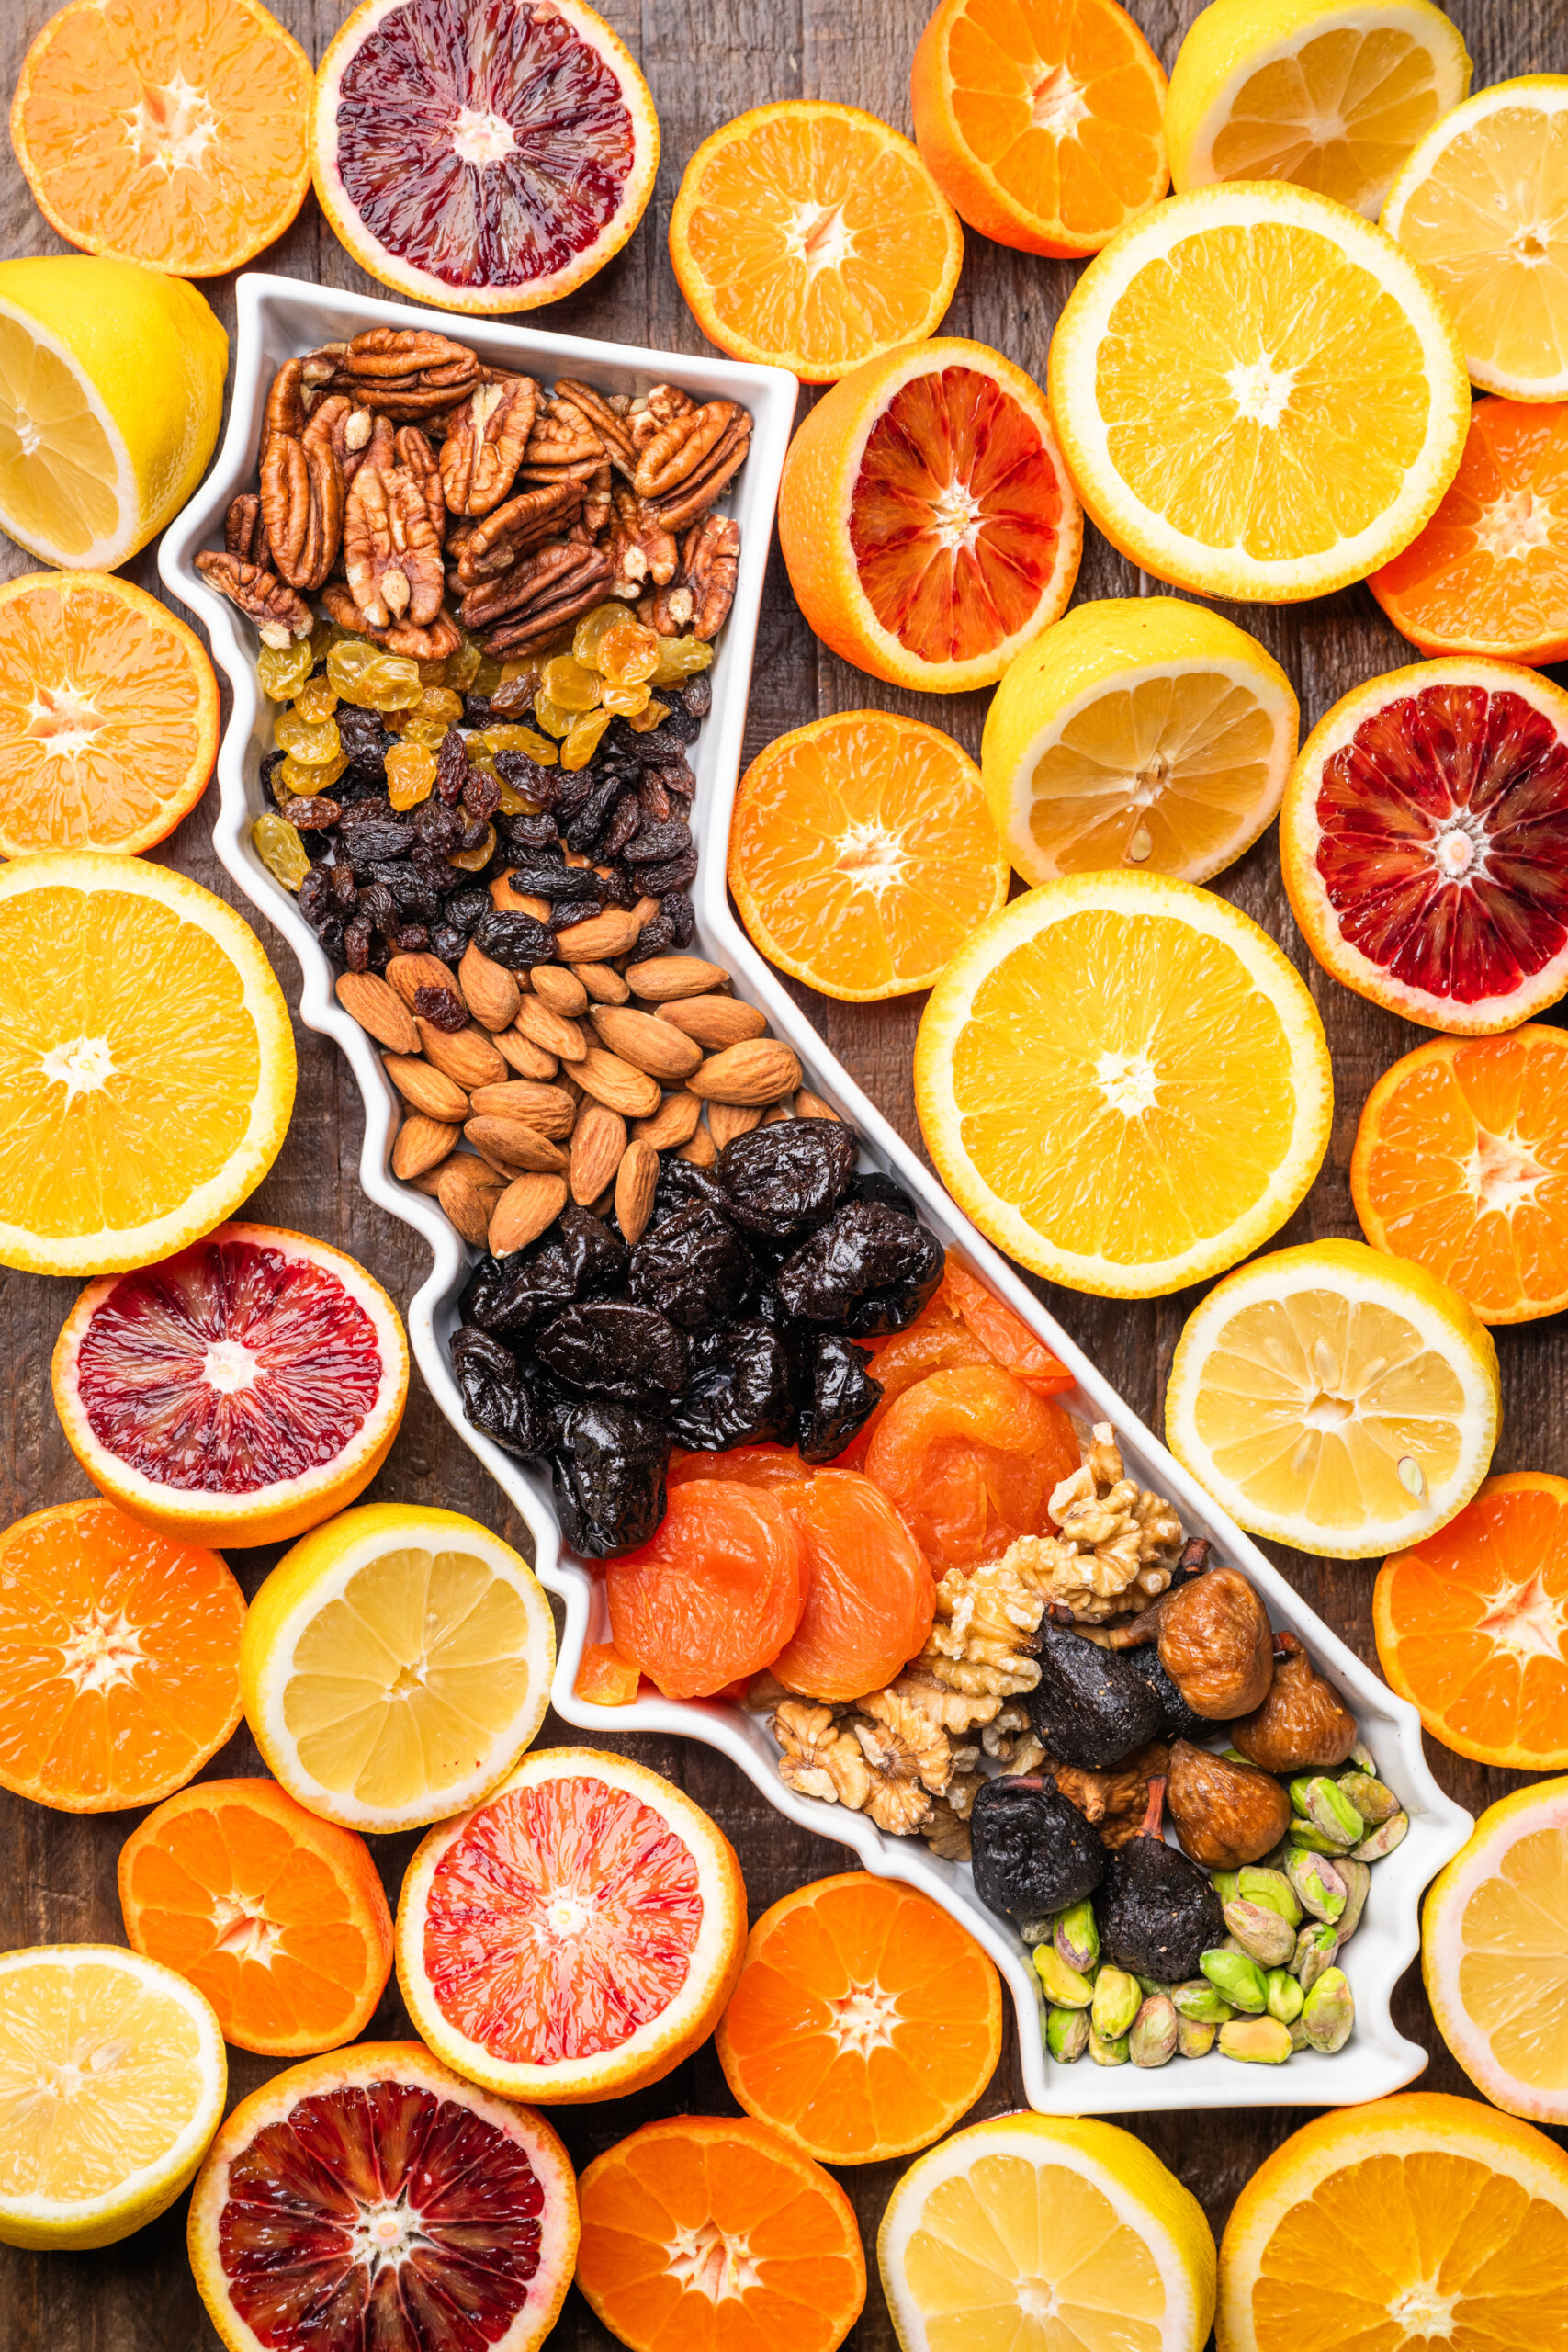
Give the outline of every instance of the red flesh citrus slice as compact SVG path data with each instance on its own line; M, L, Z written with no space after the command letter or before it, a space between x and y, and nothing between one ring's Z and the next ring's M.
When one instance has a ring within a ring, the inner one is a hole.
M941 1571L949 1566L970 1566L998 1557L1019 1535L1049 1531L1048 1499L1059 1481L1077 1468L1081 1453L1069 1419L1055 1401L1040 1397L998 1365L984 1363L935 1372L897 1396L881 1422L865 1457L865 1472L886 1494L917 1542Z
M547 2121L525 2107L501 2102L452 2074L417 2042L367 2043L288 2069L240 2104L220 2129L195 2186L186 2233L192 2270L209 2313L229 2352L535 2352L551 2332L571 2278L579 2235L576 2188L567 2153Z
M1336 705L1308 738L1288 785L1280 812L1281 867L1294 915L1318 961L1346 986L1412 1021L1451 1033L1479 1035L1517 1027L1568 990L1568 695L1527 668L1456 656L1373 678Z
M370 275L416 299L469 313L508 312L554 300L595 274L631 236L651 193L659 155L659 127L648 86L626 46L584 0L365 0L333 40L319 71L312 130L312 169L318 198L339 238Z
M852 1471L823 1469L779 1495L802 1534L807 1555L807 1598L798 1626L772 1664L773 1674L787 1689L835 1703L886 1686L923 1646L934 1615L934 1586L930 1565L882 1490L869 1478Z
M396 1927L398 1974L412 2018L431 2048L466 2075L507 2097L568 2104L621 2095L662 2078L709 2035L735 1984L746 1936L746 1897L738 1860L723 1832L679 1790L630 1759L585 1748L537 1751L483 1804L428 1833L405 1876Z
M795 1632L804 1607L807 1565L803 1538L779 1496L750 1482L690 1477L670 1490L667 1516L648 1544L604 1564L614 1646L671 1698L710 1697L771 1662Z
M67 1439L95 1485L140 1518L194 1542L256 1544L297 1536L352 1502L379 1469L400 1425L409 1383L406 1340L392 1300L351 1257L314 1239L270 1227L232 1223L164 1262L88 1284L60 1335L51 1366L55 1401Z

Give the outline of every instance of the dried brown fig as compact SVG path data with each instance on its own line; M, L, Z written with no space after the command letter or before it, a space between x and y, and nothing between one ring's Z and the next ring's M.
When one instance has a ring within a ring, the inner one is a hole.
M1273 1672L1273 1635L1264 1606L1250 1583L1234 1567L1218 1566L1169 1593L1162 1602L1157 1644L1161 1662L1192 1712L1209 1720L1227 1721L1259 1707L1269 1689Z
M1276 1636L1277 1659L1269 1691L1257 1710L1231 1725L1232 1744L1258 1767L1272 1773L1288 1774L1336 1766L1345 1760L1355 1743L1359 1727L1331 1686L1317 1671L1296 1636L1287 1633Z
M1292 1817L1289 1796L1274 1779L1250 1766L1238 1765L1179 1739L1171 1747L1167 1794L1171 1815L1181 1848L1192 1860L1210 1870L1234 1870L1258 1860L1281 1841Z
M1116 1851L1136 1836L1148 1808L1150 1781L1167 1773L1170 1750L1163 1741L1153 1741L1134 1750L1120 1764L1109 1770L1094 1771L1060 1764L1048 1756L1038 1769L1055 1779L1058 1789L1099 1829L1103 1845Z

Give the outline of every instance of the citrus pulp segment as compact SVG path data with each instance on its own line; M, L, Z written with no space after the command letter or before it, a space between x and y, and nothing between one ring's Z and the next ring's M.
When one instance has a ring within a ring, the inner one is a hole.
M1250 847L1274 816L1298 745L1299 705L1286 674L1257 641L1221 616L1179 599L1153 596L1082 604L1038 638L1011 662L987 712L981 754L986 797L1013 866L1032 885L1087 870L1134 867L1195 883L1206 881Z
M1422 1974L1435 2019L1450 2052L1485 2098L1507 2113L1557 2127L1568 2120L1568 1780L1557 1779L1518 1790L1486 1809L1463 1850L1440 1872L1426 1897L1422 1928Z
M728 876L746 929L770 962L836 999L863 1002L929 988L970 930L1006 901L1008 870L973 762L952 739L913 718L864 710L818 719L774 741L751 763L736 791Z
M923 691L956 691L993 684L1017 651L1064 612L1077 575L1082 546L1083 512L1060 455L1043 396L1029 376L984 345L942 336L893 351L855 368L814 407L793 437L781 481L778 529L792 588L812 629L845 659L874 675Z
M413 1505L376 1504L347 1510L303 1537L270 1574L253 1600L239 1663L247 1718L267 1766L294 1797L321 1816L363 1831L391 1831L423 1826L472 1804L510 1770L544 1720L555 1659L554 1625L544 1590L519 1555L476 1522L453 1512Z
M1036 1L1013 8L991 0L942 0L916 48L911 77L911 107L919 150L966 225L1004 244L1036 254L1075 257L1099 249L1128 220L1164 196L1168 181L1163 119L1167 77L1135 21L1113 0L1086 0L1067 10Z
M38 1946L0 1954L0 2243L34 2249L80 2249L113 2245L165 2211L192 2179L221 2119L228 2081L218 2020L201 1993L159 1963L112 1945Z
M443 2067L419 2042L367 2043L288 2069L240 2103L223 2124L198 2178L189 2211L186 2245L197 2289L227 2352L358 2352L370 2342L407 2352L451 2352L456 2344L483 2345L492 2352L536 2352L549 2335L570 2282L578 2242L577 2194L570 2162L551 2126L529 2109L492 2098Z
M1378 676L1339 699L1303 744L1280 807L1282 878L1297 922L1318 961L1341 983L1407 1019L1454 1034L1481 1035L1516 1028L1568 990L1568 694L1533 670L1456 655Z
M852 106L792 99L757 107L716 130L698 148L684 170L671 217L668 246L677 282L705 335L737 358L784 367L807 382L830 382L884 353L931 334L949 306L962 263L963 235L956 215L913 144L874 117Z
M246 1602L220 1556L147 1528L107 1501L96 1499L44 1509L15 1522L0 1537L0 1787L66 1811L101 1812L155 1803L187 1781L231 1736L240 1718L239 1652Z
M1427 1732L1454 1752L1494 1766L1537 1772L1568 1766L1568 1481L1549 1473L1516 1473L1488 1479L1464 1510L1440 1530L1384 1561L1374 1589L1373 1620L1380 1663L1391 1687L1418 1708Z
M1224 2232L1219 2259L1218 2352L1299 2352L1303 2344L1442 2344L1450 2352L1498 2352L1505 2346L1559 2352L1567 2340L1562 2315L1568 2287L1568 2159L1542 2132L1472 2100L1434 2093L1403 2094L1315 2118L1288 2139L1245 2184ZM1335 2246L1340 2258L1325 2267L1325 2244Z
M1122 554L1160 578L1204 595L1284 603L1321 595L1362 577L1402 549L1427 522L1461 462L1470 398L1457 337L1426 273L1382 231L1331 199L1283 183L1235 182L1177 196L1123 231L1083 272L1054 330L1049 373L1051 410L1062 452L1089 514Z
M886 1879L854 1871L820 1880L775 1903L750 1930L739 1983L716 2030L716 2048L731 2092L748 2113L820 2162L840 2165L910 2154L950 2131L986 2089L1000 2055L1002 2008L999 1975L980 1945L931 1897Z
M405 1877L397 1917L397 1973L412 2018L432 2050L461 2074L502 2096L563 2105L622 2095L664 2077L707 2038L734 1989L745 1946L746 1900L739 1862L724 1833L679 1790L629 1758L583 1748L537 1751L475 1810L434 1828L420 1846Z
M1396 173L1425 132L1466 96L1472 65L1457 26L1429 0L1211 0L1192 22L1172 68L1167 119L1172 180L1179 190L1238 179L1295 182L1376 219Z
M1193 1310L1178 1342L1166 1389L1166 1442L1189 1472L1248 1531L1336 1558L1381 1555L1441 1527L1468 1502L1485 1476L1501 1419L1496 1352L1490 1335L1459 1296L1422 1269L1349 1241L1323 1241L1270 1253L1230 1272Z
M231 1223L158 1265L90 1283L62 1329L51 1368L54 1399L68 1442L98 1488L141 1519L195 1543L258 1544L292 1539L353 1500L381 1467L400 1422L408 1387L408 1347L394 1303L357 1261L312 1238L258 1224Z
M919 2158L899 2179L878 2233L878 2262L901 2352L944 2352L960 2342L981 2352L1201 2352L1214 2308L1215 2257L1213 2235L1198 2202L1150 2150L1125 2132L1099 2121L1020 2113L995 2117L961 2132Z
M11 107L11 141L39 206L62 237L93 253L186 277L205 277L233 271L281 235L298 213L310 179L307 133L313 69L299 44L257 0L238 0L218 11L201 0L71 0L43 25L25 58Z
M310 1815L272 1780L205 1781L175 1794L141 1823L121 1848L117 1876L127 1938L133 1949L176 1971L211 2003L226 2041L265 2055L299 2057L350 2041L367 2026L390 1974L392 1917L365 1840Z
M14 258L0 263L0 527L48 564L112 571L155 537L192 496L217 443L229 342L202 295L184 281L120 261L75 255Z
M364 269L407 297L472 315L515 311L558 299L596 273L629 239L651 195L659 157L659 125L647 84L626 45L585 0L552 0L546 9L514 0L363 0L334 35L318 70L311 129L311 171L319 201L337 236Z
M976 932L944 971L923 1014L914 1056L916 1102L925 1143L945 1184L987 1235L1022 1263L1072 1287L1121 1297L1159 1295L1221 1271L1269 1237L1305 1196L1326 1148L1332 1105L1332 1075L1320 1020L1303 982L1273 942L1227 902L1182 883L1133 872L1071 876L1014 900Z
M1500 83L1475 94L1433 126L1402 168L1382 211L1382 226L1425 266L1456 328L1471 379L1481 390L1521 401L1554 401L1568 396L1568 75L1537 74Z

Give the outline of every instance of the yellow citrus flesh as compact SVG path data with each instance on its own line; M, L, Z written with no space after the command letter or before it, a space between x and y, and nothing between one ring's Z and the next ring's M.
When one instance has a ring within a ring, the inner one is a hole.
M1167 1441L1184 1465L1245 1528L1329 1556L1369 1557L1406 1544L1456 1516L1484 1477L1501 1419L1497 1364L1493 1339L1461 1298L1422 1269L1349 1241L1324 1241L1270 1254L1232 1273L1193 1310L1178 1345L1167 1388Z
M1510 2113L1557 2126L1568 2121L1568 1780L1556 1779L1518 1791L1485 1811L1465 1849L1439 1874L1426 1901L1422 1935L1422 1973L1437 2022L1452 2054L1488 2099Z
M1022 1263L1072 1287L1123 1297L1159 1295L1220 1271L1264 1241L1300 1203L1322 1162L1331 1116L1332 1076L1321 1023L1300 976L1259 929L1222 899L1158 876L1097 874L1070 876L1013 901L976 931L942 974L923 1017L915 1049L916 1100L925 1142L945 1183L983 1230Z
M1399 175L1382 213L1382 227L1426 267L1456 327L1472 380L1483 390L1521 401L1557 401L1568 395L1568 76L1542 74L1495 85L1466 100L1426 135Z

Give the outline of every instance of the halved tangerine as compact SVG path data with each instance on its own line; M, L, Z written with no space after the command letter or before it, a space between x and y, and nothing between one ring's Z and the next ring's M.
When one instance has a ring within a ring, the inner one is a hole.
M397 1914L397 1971L411 2016L433 2051L468 2077L505 2097L570 2104L622 2095L663 2078L708 2036L735 1986L746 1934L746 1894L738 1860L725 1835L691 1800L658 1775L621 1756L581 1748L537 1751L483 1804L430 1831L407 1871Z
M729 1478L694 1477L671 1487L666 1516L649 1543L604 1564L614 1646L671 1698L710 1697L770 1663L793 1635L804 1609L807 1569L804 1540L780 1493Z
M930 1566L885 1494L871 1479L852 1470L821 1469L780 1496L806 1542L806 1604L795 1632L770 1665L776 1679L791 1690L836 1703L886 1686L923 1646L934 1615L934 1585Z
M791 442L778 502L780 538L792 587L808 624L836 653L876 677L929 692L954 692L995 684L1015 653L1066 611L1082 551L1083 510L1064 466L1042 392L1023 371L985 345L946 336L890 352L858 368L816 405Z
M1341 698L1319 723L1302 750L1280 807L1282 875L1295 918L1319 963L1346 986L1412 1021L1453 1034L1483 1035L1517 1027L1568 991L1568 694L1530 670L1479 658L1450 657L1378 676Z
M1037 1396L998 1365L992 1363L937 1371L897 1396L878 1428L865 1457L865 1473L884 1490L919 1546L941 1567L974 1566L1000 1555L1018 1536L1049 1532L1049 1498L1058 1482L1079 1467L1080 1449L1070 1420L1059 1405Z

